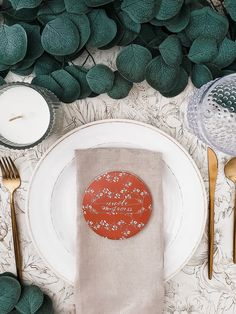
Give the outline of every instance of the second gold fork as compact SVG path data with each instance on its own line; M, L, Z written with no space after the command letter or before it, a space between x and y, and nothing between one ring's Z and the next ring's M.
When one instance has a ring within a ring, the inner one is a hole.
M20 282L22 281L22 259L20 247L19 235L16 217L14 201L14 194L16 190L20 187L21 183L21 181L19 173L15 165L10 157L5 157L0 159L0 167L2 172L3 184L10 194L11 219L12 223L13 243L15 256L17 275Z

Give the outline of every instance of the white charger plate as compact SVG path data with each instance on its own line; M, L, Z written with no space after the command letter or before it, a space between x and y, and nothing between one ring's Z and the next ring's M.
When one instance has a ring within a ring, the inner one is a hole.
M27 211L27 220L32 239L41 256L54 272L67 281L73 284L76 272L75 263L76 211L76 173L74 155L74 151L79 148L104 147L137 147L161 152L163 156L163 178L165 250L164 254L165 280L169 279L182 269L194 253L203 235L207 213L207 205L206 194L203 181L195 163L187 152L183 149L181 145L168 135L156 128L146 124L129 120L105 120L91 123L80 127L67 134L55 143L42 158L34 171L28 192Z

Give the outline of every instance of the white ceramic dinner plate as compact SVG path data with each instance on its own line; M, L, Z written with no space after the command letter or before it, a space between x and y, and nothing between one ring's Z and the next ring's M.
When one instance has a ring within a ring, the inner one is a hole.
M51 268L61 277L73 284L76 271L75 265L76 211L76 173L74 155L74 151L79 148L104 147L138 147L161 152L163 156L163 183L164 205L164 225L165 247L164 257L165 273L165 279L169 279L183 267L193 254L201 239L205 227L207 207L205 188L200 174L194 162L186 151L172 138L163 132L151 126L131 120L106 120L88 124L78 128L67 134L54 144L41 159L34 172L29 189L27 217L29 229L34 243L40 254Z

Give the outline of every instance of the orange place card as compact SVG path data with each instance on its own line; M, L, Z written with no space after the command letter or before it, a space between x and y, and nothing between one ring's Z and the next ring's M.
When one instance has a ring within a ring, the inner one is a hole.
M86 190L83 199L82 208L85 219L90 228L99 235L114 240L125 239L133 236L142 230L149 220L152 210L152 198L149 189L143 181L135 175L124 171L111 171L96 177L94 180Z

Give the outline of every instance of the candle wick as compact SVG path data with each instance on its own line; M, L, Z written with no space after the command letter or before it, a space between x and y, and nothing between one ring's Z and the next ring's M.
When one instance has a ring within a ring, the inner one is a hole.
M23 115L19 115L19 116L14 117L10 119L9 118L9 122L22 118L23 118Z

